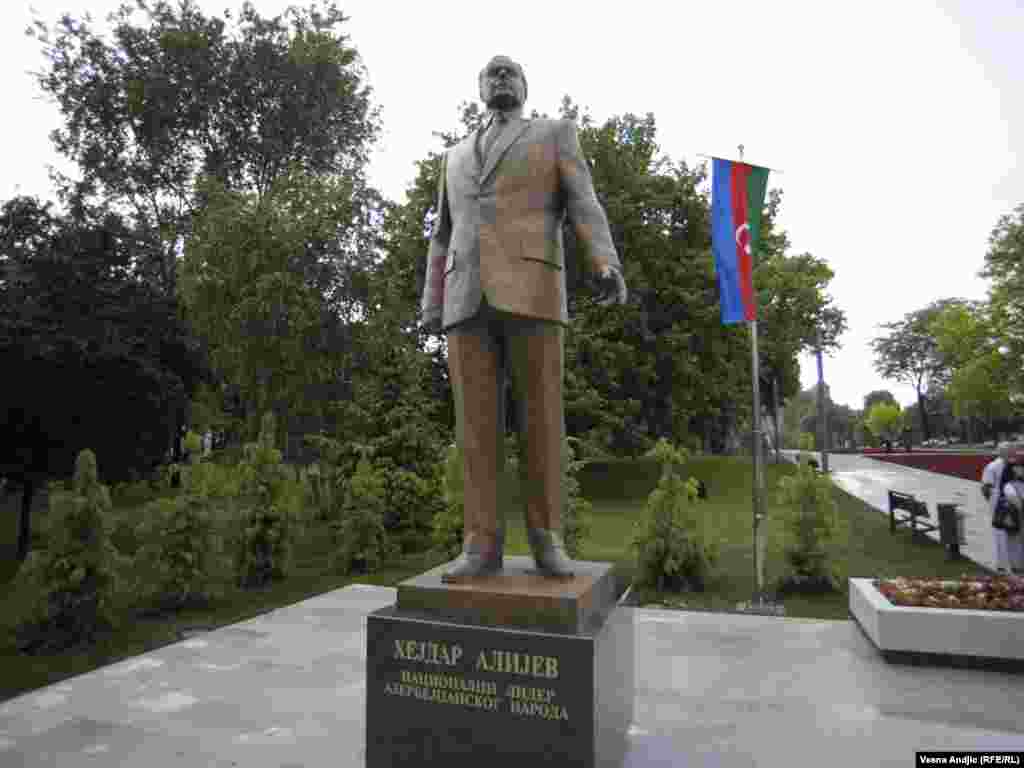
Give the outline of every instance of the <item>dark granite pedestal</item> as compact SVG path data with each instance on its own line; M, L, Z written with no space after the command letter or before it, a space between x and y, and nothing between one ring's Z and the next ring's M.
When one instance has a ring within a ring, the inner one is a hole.
M466 584L443 584L440 577L450 563L399 584L397 604L371 613L367 620L366 768L404 765L487 768L544 765L617 768L623 764L635 693L635 645L632 609L619 603L611 564L576 561L576 576L565 580L548 579L534 573L531 557L506 557L504 572Z

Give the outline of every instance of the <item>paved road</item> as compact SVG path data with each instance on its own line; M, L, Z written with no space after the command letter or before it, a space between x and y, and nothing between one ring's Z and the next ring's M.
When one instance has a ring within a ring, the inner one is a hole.
M894 490L909 493L926 502L933 522L937 523L937 503L958 502L966 514L965 525L967 543L960 546L960 553L987 569L995 569L995 550L987 505L980 492L980 483L869 458L861 455L829 454L829 470L837 485L888 516L887 491ZM939 540L938 531L926 534L935 540ZM795 457L796 451L783 451L790 458Z

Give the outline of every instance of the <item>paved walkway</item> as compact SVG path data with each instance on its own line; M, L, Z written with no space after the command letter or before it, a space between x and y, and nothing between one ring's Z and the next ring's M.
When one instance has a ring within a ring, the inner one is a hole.
M987 671L897 666L884 663L855 623L631 608L636 633L637 697L626 766L727 766L735 768L910 766L921 749L1024 750L1024 676ZM0 704L0 767L13 768L116 766L123 768L359 768L364 765L365 615L396 600L394 588L354 585L82 675Z
M995 569L995 554L989 510L980 492L980 483L869 458L862 455L829 454L830 473L837 485L888 516L888 489L909 493L926 502L933 522L937 524L937 503L959 502L966 515L965 524L966 543L960 546L961 554L988 569ZM939 541L938 530L926 534L933 539ZM783 451L792 460L797 451ZM820 461L820 455L814 452L815 457Z

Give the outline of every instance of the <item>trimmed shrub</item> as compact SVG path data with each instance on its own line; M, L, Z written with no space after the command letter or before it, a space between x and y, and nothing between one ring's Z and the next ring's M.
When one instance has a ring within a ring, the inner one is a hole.
M802 432L799 438L799 448L800 452L798 462L802 466L809 466L815 469L819 466L818 462L809 452L814 450L815 437L812 433Z
M795 475L780 479L779 500L788 506L790 512L785 519L785 526L789 541L783 550L790 572L780 580L779 592L829 592L839 590L841 582L832 565L828 546L835 534L837 505L832 495L832 484L829 478L818 473L810 465L800 465Z
M464 533L464 503L463 488L464 478L461 453L456 445L452 445L446 450L443 465L443 483L444 505L435 512L432 539L433 548L451 558L457 557L462 552Z
M211 518L210 501L202 496L189 493L178 497L157 499L145 507L146 519L136 527L136 538L142 543L135 555L137 575L135 589L139 607L143 613L153 613L207 605L211 600L224 596L225 573L229 570L222 553L223 545Z
M383 480L384 498L384 511L383 522L388 534L402 553L421 552L430 548L434 516L445 506L443 483L437 468L429 477L421 477L405 469L386 466L375 468Z
M340 518L348 486L348 479L354 472L359 459L368 447L358 443L344 444L333 438L323 435L304 435L304 441L318 452L319 458L304 471L304 487L306 503L314 510L314 518L319 521L336 520Z
M580 442L575 438L568 437L565 442L565 486L567 502L562 521L562 531L566 552L573 559L579 558L583 550L583 544L592 529L592 516L593 508L590 502L581 496L581 486L577 476L587 462L578 458L577 450L583 450Z
M241 534L236 546L236 570L241 588L256 588L266 586L270 581L283 579L287 574L292 557L294 508L290 509L296 498L301 499L297 482L292 472L283 463L282 452L274 447L276 432L276 421L272 411L263 415L258 442L245 445L243 462L238 466L241 477Z
M384 513L386 509L386 485L382 472L374 468L370 460L364 457L357 465L355 474L351 477L340 519L331 523L334 544L331 560L332 567L342 573L367 573L377 570L382 563L394 557L397 549L389 539L384 523Z
M303 492L303 503L311 512L313 519L320 522L338 518L341 513L341 507L344 500L345 486L344 475L339 467L325 461L317 461L300 471L300 476Z
M657 486L646 503L647 519L636 523L632 545L637 551L637 585L662 591L703 590L711 575L718 558L718 543L709 541L704 528L704 520L696 513L698 488L697 481L692 478L683 481L681 469L689 457L685 449L676 448L662 438L649 453L661 463L662 473Z
M144 508L144 519L134 527L134 538L139 544L134 554L136 563L134 592L138 608L145 614L205 605L225 594L225 583L229 580L230 564L224 553L224 541L217 528L216 511L237 495L239 484L232 469L203 462L199 451L190 450L187 465L177 467L183 492L175 497L155 499ZM195 447L198 435L186 436L186 446Z
M109 540L111 501L108 488L99 482L95 454L90 450L83 450L77 456L72 489L66 492L52 487L50 499L51 517L55 521L50 527L48 547L45 551L32 553L19 574L23 586L39 596L30 614L22 620L16 630L16 642L20 650L30 653L53 653L93 641L101 631L116 627L117 622L113 607L120 569L126 565Z

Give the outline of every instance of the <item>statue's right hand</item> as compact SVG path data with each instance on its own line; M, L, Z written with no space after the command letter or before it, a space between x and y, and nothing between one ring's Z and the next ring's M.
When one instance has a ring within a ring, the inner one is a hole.
M422 318L422 324L424 328L428 333L437 334L441 332L441 314L435 314Z

